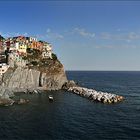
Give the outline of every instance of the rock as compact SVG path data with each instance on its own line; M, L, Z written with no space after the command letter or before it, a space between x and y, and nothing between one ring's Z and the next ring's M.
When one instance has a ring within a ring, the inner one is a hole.
M34 95L35 94L38 94L39 93L38 90L33 90Z
M41 87L45 89L43 90L57 90L61 89L64 84L65 83L67 82L67 78L63 67L61 67L55 72L50 70L50 71L47 70L47 66L46 69L44 66L43 70L38 68L31 69L27 67L19 67L15 68L9 68L7 72L3 75L2 82L3 87L7 87L6 88L11 90L15 92L24 91L27 89L33 90L38 88Z
M65 84L63 87L63 88L68 90L69 91L81 96L85 97L91 100L98 101L98 102L111 104L112 103L116 103L123 100L124 98L124 97L109 93L99 91L99 92L93 89L84 88L76 85L75 84L73 81L71 83L70 81L66 83Z
M19 105L29 103L29 100L27 99L22 99L22 98L17 102Z
M57 90L61 89L65 82L67 82L67 80L66 76L64 72L62 72L57 74L51 75L49 74L48 76L47 74L45 78L43 78L43 85L41 85L47 89L45 90Z
M90 96L89 95L88 99L91 100L93 99L93 95L91 93Z
M107 99L105 98L103 98L103 103L107 103Z
M8 98L0 98L0 106L8 106L13 105L14 101L12 99Z
M62 87L62 89L65 89L66 90L70 88L71 87L77 87L76 83L72 80L65 82Z
M0 97L7 98L15 96L14 95L13 91L12 90L7 88L7 87L0 86Z

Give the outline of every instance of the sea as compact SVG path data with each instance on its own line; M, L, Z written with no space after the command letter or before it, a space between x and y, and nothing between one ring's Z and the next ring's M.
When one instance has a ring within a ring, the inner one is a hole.
M28 104L20 105L16 105L5 107L0 107L0 140L140 140L140 72L120 71L68 71L66 72L68 79L78 81L76 82L83 87L92 88L98 91L103 91L120 95L124 96L125 100L122 102L114 104L104 104L89 100L75 94L60 90L48 92L44 91L42 93L38 94L29 95L25 94L17 95L17 98L23 98L31 100ZM53 95L55 101L51 102L48 99L48 95Z

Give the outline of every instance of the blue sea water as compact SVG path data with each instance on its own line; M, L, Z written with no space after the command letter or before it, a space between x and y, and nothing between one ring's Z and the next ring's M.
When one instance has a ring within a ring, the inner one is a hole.
M120 103L109 105L90 101L84 98L68 92L62 91L45 92L41 94L27 95L22 95L23 98L28 98L30 101L30 103L25 105L16 105L8 107L0 107L0 140L139 140L140 138L140 72L112 72L108 71L104 72L98 71L68 71L67 74L68 78L77 81L81 85L85 87L91 88L95 88L96 90L109 92L114 93L125 96L125 100ZM48 98L48 94L53 94L54 98L54 102L49 102Z

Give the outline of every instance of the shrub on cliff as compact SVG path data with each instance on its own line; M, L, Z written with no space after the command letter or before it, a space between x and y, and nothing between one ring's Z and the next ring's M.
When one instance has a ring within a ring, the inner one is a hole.
M22 59L24 60L28 60L27 56L23 56Z
M28 48L27 53L27 60L30 62L35 61L40 58L42 52L41 51L36 49L32 49Z
M52 53L52 58L53 60L57 60L57 58L56 54Z
M36 59L37 58L41 55L41 51L36 49L33 49L33 55Z
M37 66L38 64L38 62L36 61L32 61L31 64L34 64L32 65Z

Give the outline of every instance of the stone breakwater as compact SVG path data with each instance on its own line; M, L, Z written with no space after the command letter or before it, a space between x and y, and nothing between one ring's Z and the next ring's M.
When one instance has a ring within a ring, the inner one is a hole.
M111 104L112 103L116 103L124 100L124 98L125 97L114 94L105 92L97 91L93 89L90 89L78 86L72 81L71 81L67 84L65 84L63 88L70 92L72 92L83 97L85 97L91 100L96 101L103 103L107 103Z

